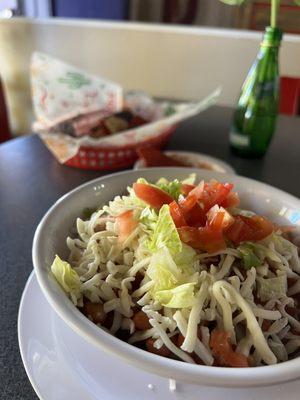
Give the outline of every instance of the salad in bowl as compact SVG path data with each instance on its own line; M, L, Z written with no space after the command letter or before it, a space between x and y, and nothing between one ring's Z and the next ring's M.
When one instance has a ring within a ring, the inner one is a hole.
M293 227L281 226L263 215L256 214L253 209L244 209L240 202L239 193L230 181L225 182L214 179L206 171L207 179L198 179L194 173L183 179L170 179L162 178L155 180L139 178L129 185L126 193L120 193L105 204L99 202L98 207L85 210L77 217L75 227L65 239L68 250L64 257L57 254L51 261L51 270L56 280L79 311L99 328L138 348L162 357L200 366L242 368L267 366L285 362L298 356L300 345L299 298L300 290L300 260L296 234ZM145 175L140 170L134 174Z

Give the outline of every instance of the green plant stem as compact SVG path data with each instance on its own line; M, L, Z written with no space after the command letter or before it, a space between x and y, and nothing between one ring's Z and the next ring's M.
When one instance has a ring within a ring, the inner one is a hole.
M276 28L277 26L277 21L278 13L280 2L280 0L271 0L271 19L270 23L272 28Z

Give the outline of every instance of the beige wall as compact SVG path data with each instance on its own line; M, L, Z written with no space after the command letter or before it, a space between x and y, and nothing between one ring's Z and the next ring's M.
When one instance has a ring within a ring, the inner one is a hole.
M31 111L28 72L29 62L31 53L36 50L46 52L94 73L99 74L121 83L127 89L142 89L155 96L182 99L199 99L219 85L223 85L223 92L219 104L233 105L248 69L258 50L261 34L245 31L155 25L103 22L99 21L65 20L31 21L21 19L0 21L0 74L8 91L8 97L14 131L21 133L30 131ZM281 70L283 75L300 76L300 36L285 35L281 53Z

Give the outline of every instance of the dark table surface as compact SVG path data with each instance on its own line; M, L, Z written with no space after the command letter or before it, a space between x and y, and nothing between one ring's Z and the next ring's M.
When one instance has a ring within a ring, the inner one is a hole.
M62 195L82 183L104 174L104 172L76 170L59 164L36 135L12 140L0 146L0 240L0 319L1 323L0 336L0 400L17 399L25 400L37 398L30 384L23 367L19 352L17 336L17 317L20 298L27 279L32 269L31 252L32 240L37 224L50 206ZM228 149L228 132L232 110L224 107L214 107L199 115L181 124L170 141L168 148L201 152L220 158L230 163L238 174L253 178L273 185L300 198L299 174L300 170L300 118L280 116L276 134L266 157L260 160L248 160L233 156Z

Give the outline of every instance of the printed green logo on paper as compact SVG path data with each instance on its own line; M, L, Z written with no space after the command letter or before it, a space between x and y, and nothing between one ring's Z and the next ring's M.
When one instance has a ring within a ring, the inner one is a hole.
M171 104L167 104L164 110L164 116L169 116L175 113L176 111L175 107Z
M62 77L58 79L58 82L65 84L70 88L68 89L80 89L82 86L87 85L91 83L90 79L86 78L83 74L76 72L70 72L70 71L66 73L65 77Z

